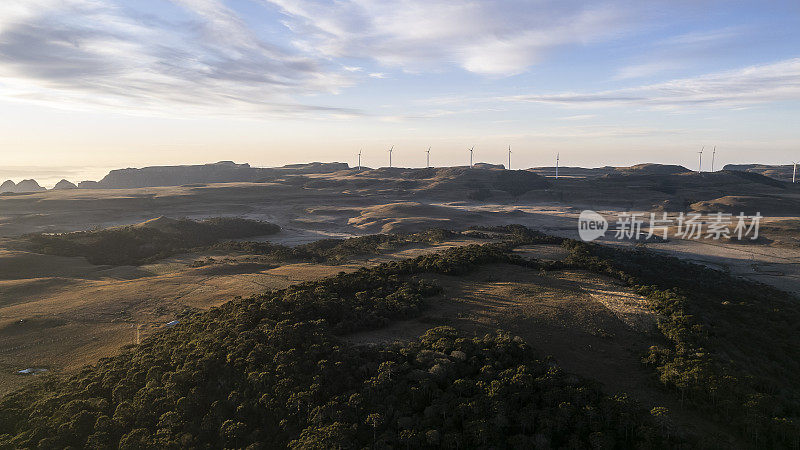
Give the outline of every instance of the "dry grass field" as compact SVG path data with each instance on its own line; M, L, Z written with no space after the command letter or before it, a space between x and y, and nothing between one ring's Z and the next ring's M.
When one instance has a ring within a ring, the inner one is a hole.
M457 239L433 245L417 245L390 252L357 258L345 264L330 265L299 262L280 264L266 262L259 255L206 253L185 254L142 266L93 266L81 257L63 257L10 250L0 250L0 395L34 379L34 375L20 375L17 371L29 368L42 368L55 372L71 371L116 353L123 346L136 343L137 333L141 339L166 328L168 323L189 314L222 304L237 296L244 297L306 281L311 281L387 261L404 259L473 242L466 239ZM198 268L196 261L204 261Z

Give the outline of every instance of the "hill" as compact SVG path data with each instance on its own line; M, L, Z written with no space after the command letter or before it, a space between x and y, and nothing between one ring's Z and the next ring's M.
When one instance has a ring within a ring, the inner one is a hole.
M624 398L606 396L590 381L565 373L519 339L502 333L470 338L453 328L433 328L412 342L380 346L356 346L341 337L418 315L440 288L413 276L420 273L466 274L481 264L511 260L498 246L474 246L356 272L232 302L181 323L114 358L110 358L70 378L45 378L44 383L5 397L0 403L0 445L31 446L171 447L175 446L328 448L375 444L418 448L496 446L665 445L681 438L667 436L657 419Z
M236 218L213 218L200 221L160 217L135 225L79 232L55 234L42 233L27 235L21 241L24 248L39 253L63 256L84 256L91 264L130 265L137 265L162 258L197 247L210 245L225 239L229 239L267 235L277 233L281 227L265 222Z
M3 185L0 185L0 193L13 192L15 192L16 187L16 183L15 183L11 180L6 180L6 181L1 184Z
M78 186L77 186L73 183L65 179L62 179L55 185L53 189L56 190L77 189Z
M791 181L794 168L792 164L782 165L743 164L728 164L723 167L724 170L739 171L760 174L772 178L784 181Z
M684 166L676 165L669 165L649 163L645 163L626 167L615 167L615 172L620 173L636 175L671 175L689 172L692 172Z
M546 179L532 172L521 170L506 170L499 166L484 165L480 166L471 168L465 166L415 169L407 168L391 168L369 169L358 172L332 175L345 186L351 186L362 192L366 190L413 196L412 197L439 199L453 201L500 199L514 198L530 191L546 189L549 185Z
M613 208L628 208L644 210L661 210L673 212L689 211L695 203L701 207L703 201L710 201L727 196L745 196L765 199L791 197L790 186L783 182L755 173L735 171L697 172L685 171L679 166L660 166L644 165L606 173L599 176L576 178L565 177L557 180L548 179L554 188L546 191L533 191L520 198L526 202L551 201L572 205L585 205L592 209Z
M195 183L248 181L256 181L265 175L258 169L252 168L247 164L237 164L225 161L211 164L179 166L157 166L138 169L132 168L113 170L97 183L99 188L133 188L155 186L174 186Z
M0 193L30 193L46 191L46 188L40 186L35 180L31 179L27 179L15 184L13 181L9 180L5 181L0 187Z
M712 213L721 212L725 213L738 214L742 212L748 215L755 215L757 212L763 215L778 216L795 216L800 215L800 199L788 199L775 196L725 196L716 199L694 203L690 205L692 210L705 213Z
M449 208L412 202L400 202L366 208L360 212L359 216L351 218L347 223L365 231L387 233L399 233L413 231L423 228L451 228L477 223L480 217L476 214L453 210Z
M596 178L614 174L625 175L670 175L688 172L691 171L683 166L675 165L668 165L652 163L644 163L631 166L623 166L617 167L611 166L607 166L596 168L570 167L558 167L559 177L578 178ZM555 174L556 166L550 167L535 167L528 170L541 175L553 177Z
M203 313L183 317L179 323L116 356L71 376L40 376L40 382L0 399L0 446L21 447L270 447L323 448L371 445L414 448L471 447L753 447L790 448L800 435L795 419L800 408L796 374L800 312L795 296L648 251L617 249L546 236L520 226L477 228L469 234L487 243L456 247L440 252L369 267L227 303ZM518 328L528 337L527 341L506 332L483 332L498 323ZM605 368L620 368L624 354L641 351L645 363L631 357L625 372L605 373ZM609 380L627 381L631 394L609 393ZM400 343L368 336L401 332ZM158 220L143 227L172 227L172 221ZM411 325L430 327L408 337ZM555 353L556 359L540 356L539 347ZM657 403L642 409L634 399ZM582 373L577 376L561 366L566 365ZM604 388L591 380L603 376Z
M231 161L222 161L216 163L200 165L166 166L145 167L140 169L132 168L113 170L96 184L86 182L78 187L85 188L98 188L117 189L162 186L177 186L194 184L240 182L258 182L268 180L283 174L328 173L346 169L348 165L344 163L321 163L295 164L277 168L255 168L247 164L237 164Z

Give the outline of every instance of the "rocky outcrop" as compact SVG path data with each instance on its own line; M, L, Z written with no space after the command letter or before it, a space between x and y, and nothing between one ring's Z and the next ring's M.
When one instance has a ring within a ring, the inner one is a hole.
M502 170L506 167L502 164L495 164L479 162L473 165L473 168L484 169L497 169Z
M85 180L87 181L82 181L78 183L77 187L80 189L97 189L101 188L99 183L97 181L93 181Z
M229 161L217 162L219 163L200 165L172 166L157 166L138 169L132 168L113 170L98 182L100 188L132 188L162 186L178 186L186 184L257 181L265 176L261 169L252 168L247 164L236 164Z
M17 187L17 192L22 193L37 192L46 191L46 189L38 184L39 183L32 179L26 179L17 184L16 189Z
M159 166L147 167L139 169L133 168L113 170L95 185L94 188L109 188L113 189L164 186L179 186L183 185L234 182L257 182L268 181L280 176L290 174L329 173L349 169L348 163L324 163L318 162L289 165L278 168L255 168L247 164L238 164L231 161L222 161L213 164L172 166ZM84 188L83 184L78 186Z
M0 187L0 193L29 193L45 191L47 189L40 186L35 180L31 179L23 180L16 184L10 180L5 181Z
M66 190L77 189L78 187L73 183L65 179L62 179L55 185L53 189L56 190Z

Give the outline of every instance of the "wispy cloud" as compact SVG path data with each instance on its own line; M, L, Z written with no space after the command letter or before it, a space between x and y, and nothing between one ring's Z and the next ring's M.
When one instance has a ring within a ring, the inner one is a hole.
M636 106L664 109L673 109L691 107L737 107L762 103L800 100L800 57L765 65L755 66L690 78L678 79L668 82L629 88L586 93L535 94L503 97L502 101L544 103L566 106L595 107Z
M674 70L680 65L673 61L667 61L661 60L659 61L625 66L618 70L617 75L613 78L616 80L624 80L647 77L661 73L667 70Z
M657 44L664 45L677 45L685 48L685 46L710 46L728 43L736 38L740 38L750 32L750 28L742 26L733 26L717 29L696 31L675 35L662 40Z
M579 114L581 115L575 115L562 117L558 118L561 120L576 121L586 120L591 119L597 117L596 115L592 114Z
M672 72L690 67L700 65L715 55L725 54L727 49L739 42L740 46L752 32L751 27L739 26L730 26L711 30L701 30L678 34L654 41L648 45L645 54L639 56L638 61L620 68L612 79L617 80L626 80L651 77L660 74Z
M645 27L659 16L690 3L661 0L644 5L632 0L604 0L593 3L575 0L402 0L395 2L375 0L256 0L265 17L242 18L227 0L173 0L158 3L167 11L147 11L140 3L121 0L29 0L0 2L0 95L4 98L70 108L111 108L134 112L174 115L191 114L238 115L249 117L351 117L364 113L340 100L337 107L324 105L319 94L338 93L370 78L394 78L392 70L436 72L455 68L491 77L513 75L527 70L548 55L570 46L590 45L611 40ZM729 105L740 107L759 102L797 98L798 59L772 65L639 87L591 93L535 94L501 98L505 101L604 106L625 104L664 108L686 105ZM675 47L724 41L740 31L737 27L691 33L665 39L660 45ZM470 99L453 88L453 95L424 100L448 112L434 111L434 115L447 115L461 102L485 103L496 99ZM633 79L666 71L664 63L645 62L620 69L617 79ZM254 29L259 19L286 26L280 43L269 40L272 35ZM478 96L493 97L485 91Z
M450 64L471 72L490 75L511 75L524 71L548 53L566 45L591 43L615 37L643 23L649 15L636 2L624 1L587 2L546 0L534 2L524 0L508 0L500 1L476 0L467 2L458 0L406 0L395 2L376 0L262 0L280 6L292 29L298 33L295 44L306 51L314 50L327 57L367 58L389 67L396 67L407 71L440 70Z
M0 6L0 93L7 98L47 103L61 107L106 107L155 112L167 110L221 114L260 114L285 116L309 113L352 113L356 111L302 103L297 100L298 96L323 92L335 92L352 82L345 72L327 66L325 62L282 49L259 39L235 13L218 0L174 0L184 17L171 21L156 19L104 0L33 0L24 2L3 2Z
M419 112L402 115L381 116L378 120L390 122L399 122L411 120L429 119L460 115L469 115L477 113L493 113L505 111L505 108L491 107L485 107L481 108L469 108L447 109L434 109L424 112Z
M517 133L501 133L486 135L475 135L472 139L488 138L502 140L534 138L556 138L560 139L567 138L577 139L614 138L648 138L656 136L665 136L672 137L690 134L697 130L634 126L598 125L588 126L573 126L551 127L539 130L528 130Z

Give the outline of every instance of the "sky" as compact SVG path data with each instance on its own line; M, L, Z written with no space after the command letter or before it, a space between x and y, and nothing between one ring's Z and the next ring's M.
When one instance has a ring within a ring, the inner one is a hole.
M363 148L363 164L375 167L388 165L388 148L394 145L393 165L423 167L428 146L432 165L465 165L474 145L476 161L506 164L511 145L513 168L554 165L558 153L561 165L590 167L651 162L677 164L696 169L704 147L703 170L710 170L709 150L716 146L715 170L727 163L787 164L800 159L800 1L730 1L413 0L3 0L0 11L0 179L34 178L49 186L64 177L73 181L101 178L109 169L233 160L263 167L314 161L341 161L355 165L358 151Z

